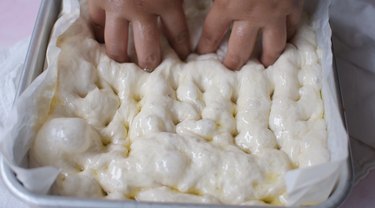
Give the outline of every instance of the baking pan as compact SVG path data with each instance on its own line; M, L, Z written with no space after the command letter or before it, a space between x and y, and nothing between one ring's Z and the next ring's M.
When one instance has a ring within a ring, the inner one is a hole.
M111 207L115 208L126 207L152 207L156 208L167 207L178 207L183 208L202 207L217 207L228 208L237 206L218 205L169 203L154 203L118 200L90 199L85 199L61 196L43 195L32 193L23 187L21 183L17 179L14 173L3 159L0 165L0 170L4 181L9 190L17 197L26 203L34 207L55 207L78 208L107 208ZM22 72L16 97L16 99L35 78L43 71L45 62L46 51L51 31L54 23L57 19L61 9L62 0L42 0L26 59L24 68ZM350 151L349 152L349 157L341 173L338 181L334 190L328 199L324 202L313 207L337 207L342 203L349 192L352 184L352 169ZM338 79L337 71L334 71L336 83L337 98L344 122L345 120L345 113L342 107L342 101ZM263 206L250 206L253 207L265 207Z
M26 58L23 70L21 74L14 102L17 100L17 99L30 83L43 71L47 48L51 31L55 22L57 19L61 9L62 4L62 0L54 0L52 1L42 0L31 39Z

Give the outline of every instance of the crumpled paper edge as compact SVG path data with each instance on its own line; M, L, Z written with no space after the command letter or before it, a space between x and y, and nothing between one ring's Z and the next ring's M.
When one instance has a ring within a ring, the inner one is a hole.
M352 161L353 161L353 185L355 185L363 179L370 183L371 178L366 178L367 174L375 169L375 130L374 126L375 120L375 95L375 66L375 25L373 22L375 11L374 1L369 0L354 1L348 0L342 0L340 1L334 1L330 11L331 24L333 32L332 36L334 48L342 92L343 99L343 103L347 120L347 126L350 137Z
M34 193L41 194L47 194L51 186L57 177L59 170L53 167L44 167L32 169L27 169L27 154L32 142L30 138L34 138L36 134L36 130L41 124L42 118L47 116L48 112L44 109L49 109L54 93L54 89L57 82L57 63L60 50L57 46L57 40L60 35L66 31L69 27L79 16L79 2L74 0L64 1L61 16L56 22L47 49L46 62L48 66L46 70L32 82L16 101L13 108L6 118L8 129L5 129L0 136L0 150L4 157L4 159L15 173L18 180L22 183L25 188Z
M328 21L328 9L331 1L321 0L312 2L305 2L307 10L312 12L313 27L316 33L318 44L322 52L321 61L323 72L323 86L322 93L324 101L325 115L328 131L328 143L331 154L331 162L317 166L290 171L285 176L287 191L287 196L286 201L287 205L297 206L303 204L316 204L326 200L333 189L338 179L340 172L344 165L348 157L348 138L340 116L336 95L335 80L332 66L331 37L331 32ZM41 112L43 108L48 107L52 99L53 95L51 88L53 88L57 79L57 58L59 53L59 49L56 45L57 39L79 16L79 3L75 0L68 1L64 1L63 10L64 15L56 22L54 31L47 52L47 60L48 66L47 70L38 77L26 90L20 97L15 106L8 119L9 126L13 126L1 138L1 151L20 181L21 181L26 188L32 192L42 194L47 194L59 171L55 168L51 167L45 167L33 169L26 169L21 167L27 167L25 157L30 146L30 138L34 138L36 126L30 126L27 124L38 123L34 115L42 115L34 112ZM39 103L44 103L41 107Z
M307 204L317 204L327 200L330 194L334 188L344 167L349 155L348 151L349 139L343 123L339 109L339 103L336 91L336 83L333 66L333 59L331 43L332 32L329 23L329 8L332 2L328 0L321 0L317 1L305 1L307 11L311 13L312 25L315 32L319 48L321 52L320 56L322 69L322 94L324 102L324 114L327 126L328 140L328 145L330 152L330 158L331 162L312 167L289 171L285 177L287 189L287 205L296 206Z

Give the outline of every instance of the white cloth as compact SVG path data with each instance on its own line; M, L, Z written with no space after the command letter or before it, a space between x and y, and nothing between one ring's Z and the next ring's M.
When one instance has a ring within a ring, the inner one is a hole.
M26 54L30 39L31 38L27 38L17 43L12 47L8 49L0 49L0 93L1 97L0 102L0 134L3 127L6 125L5 116L10 110L12 106L19 80L21 70L23 67ZM6 208L15 207L19 208L28 207L25 203L18 199L14 196L10 192L5 186L3 179L0 176L0 207Z
M30 38L27 38L17 43L12 47L8 49L0 49L0 90L1 94L0 105L0 116L0 128L4 127L5 123L4 118L6 113L9 112L12 106L19 80L19 76L24 63L25 58Z

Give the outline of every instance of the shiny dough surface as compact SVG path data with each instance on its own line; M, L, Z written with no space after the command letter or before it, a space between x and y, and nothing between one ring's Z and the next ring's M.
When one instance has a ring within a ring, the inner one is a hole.
M38 132L30 152L31 167L52 166L59 168L61 172L52 188L52 194L85 197L149 201L233 204L284 204L286 189L283 177L287 171L319 164L329 161L326 126L321 91L321 79L320 52L315 39L315 35L306 17L296 36L275 64L266 69L255 60L250 61L239 71L233 72L223 67L217 54L199 55L191 54L186 62L182 63L164 40L163 45L164 60L154 72L148 73L131 63L119 64L106 57L104 47L95 41L89 28L84 5L81 9L81 16L59 39L57 44L62 49L59 56L57 87L48 118ZM207 9L207 3L197 2L187 6L186 11L191 31L196 33Z

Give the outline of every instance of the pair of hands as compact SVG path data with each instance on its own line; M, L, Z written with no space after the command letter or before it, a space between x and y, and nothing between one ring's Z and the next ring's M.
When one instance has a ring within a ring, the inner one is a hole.
M196 51L201 54L216 52L228 29L232 26L227 53L224 59L223 64L230 69L237 70L247 62L251 55L259 32L262 34L262 53L260 60L266 67L274 63L284 49L287 41L296 31L302 13L303 0L214 0L205 21L202 34ZM134 35L134 42L138 60L138 64L141 68L152 70L158 66L162 59L160 41L160 33L158 25L158 17L160 17L163 32L171 45L181 59L185 59L191 52L190 39L183 7L183 0L89 0L89 13L96 37L101 42L105 42L107 55L118 62L128 62L129 58L127 53L128 43L128 27L131 22Z

